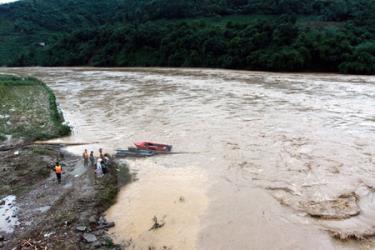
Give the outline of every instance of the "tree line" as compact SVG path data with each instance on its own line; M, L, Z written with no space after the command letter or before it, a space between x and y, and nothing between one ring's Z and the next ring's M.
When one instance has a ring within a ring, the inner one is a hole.
M318 0L206 0L202 1L190 0L117 1L111 0L105 3L97 1L95 6L88 7L82 1L69 0L76 8L72 12L80 11L83 22L73 27L78 21L69 18L61 32L55 32L49 45L45 47L30 46L11 60L10 64L16 66L38 65L49 66L77 66L81 65L104 66L167 66L212 67L282 71L324 71L363 74L375 74L375 1L365 0L334 0L330 1ZM95 8L103 8L102 17L94 17L90 14L96 12ZM224 22L219 24L212 21L211 17L223 18ZM242 16L255 17L245 22L237 20ZM54 29L43 26L43 18L38 25L49 31Z

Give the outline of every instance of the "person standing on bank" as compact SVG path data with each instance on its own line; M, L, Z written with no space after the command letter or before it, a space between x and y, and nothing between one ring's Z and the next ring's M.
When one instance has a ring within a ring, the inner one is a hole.
M103 175L102 163L102 159L100 157L97 161L96 165L96 169L95 173L96 171L96 176L98 177L102 177Z
M60 163L58 162L56 162L55 167L54 169L56 174L57 180L59 184L61 183L62 167Z
M89 163L89 155L87 149L85 149L83 155L82 154L84 161L84 166L87 167Z
M91 151L90 153L89 160L90 158L91 167L94 168L95 168L95 160L94 151Z
M104 157L103 150L102 148L99 148L99 156L103 161Z

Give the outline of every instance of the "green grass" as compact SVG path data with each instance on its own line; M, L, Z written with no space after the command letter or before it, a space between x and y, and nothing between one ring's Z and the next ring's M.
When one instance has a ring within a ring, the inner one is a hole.
M51 153L51 150L49 148L43 147L37 147L35 146L31 148L32 153L36 155L46 155Z
M64 121L62 115L57 108L56 99L51 89L42 82L35 78L29 77L24 78L10 75L0 75L0 114L3 114L0 118L0 134L4 141L6 134L16 138L22 138L26 140L51 139L56 137L65 136L70 134L70 127L63 124Z
M110 174L105 175L101 180L101 189L98 194L98 206L104 211L106 210L116 202L118 192L119 192L120 188L132 182L133 178L127 165L125 164L119 164L112 162L109 168Z

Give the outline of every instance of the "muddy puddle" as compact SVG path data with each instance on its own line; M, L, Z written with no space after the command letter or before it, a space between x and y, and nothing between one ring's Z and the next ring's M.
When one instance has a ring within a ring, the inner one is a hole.
M192 69L157 69L37 68L10 69L0 71L34 75L41 78L55 91L66 118L74 128L74 134L64 142L100 142L87 147L96 151L100 146L109 152L131 145L133 141L148 140L173 144L175 151L183 154L156 157L144 160L128 160L131 169L138 173L138 181L121 190L118 201L107 213L108 217L116 221L117 226L111 232L118 242L123 242L135 249L161 248L190 249L371 249L374 245L372 240L343 242L337 239L361 239L375 234L374 194L375 180L375 77L326 74L282 74L258 72ZM149 231L154 215L166 224L158 230ZM81 153L83 147L70 147L70 152Z
M0 232L7 233L12 233L14 229L15 226L18 225L17 211L18 209L16 205L16 196L10 195L0 199Z

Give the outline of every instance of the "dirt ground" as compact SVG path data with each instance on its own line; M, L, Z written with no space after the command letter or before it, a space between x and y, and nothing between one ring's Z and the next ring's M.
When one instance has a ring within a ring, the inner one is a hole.
M89 167L84 167L81 159L64 152L64 149L57 146L31 145L15 145L8 150L2 149L0 153L1 168L0 175L1 184L0 200L9 195L16 195L15 204L2 204L5 206L16 207L18 222L12 233L0 232L0 248L9 249L122 249L113 244L111 238L107 237L106 230L114 225L106 220L101 215L113 202L116 196L118 188L118 173L123 173L120 166L113 162L110 169L110 173L99 179L95 178L94 170ZM63 165L63 172L62 183L58 185L54 172L47 166L55 160L59 158Z
M115 162L111 162L109 174L99 179L95 178L94 168L84 167L81 159L66 152L61 145L39 145L32 143L36 139L45 139L68 135L71 128L64 124L64 119L57 106L53 92L45 84L34 78L24 77L18 77L11 75L0 75L0 204L0 249L90 249L94 248L107 249L119 249L105 233L114 223L107 222L101 214L114 203L120 185L130 181L129 171L126 166L119 166ZM57 160L61 161L63 168L62 184L58 184L52 167ZM120 174L122 179L118 182Z

